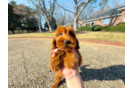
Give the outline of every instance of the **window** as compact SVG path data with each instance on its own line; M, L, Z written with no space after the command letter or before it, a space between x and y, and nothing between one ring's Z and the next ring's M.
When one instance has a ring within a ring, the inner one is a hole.
M109 24L110 22L110 18L106 18L103 20L103 24Z
M81 24L78 23L78 27L81 27Z
M88 22L87 21L86 26L89 26L91 24Z

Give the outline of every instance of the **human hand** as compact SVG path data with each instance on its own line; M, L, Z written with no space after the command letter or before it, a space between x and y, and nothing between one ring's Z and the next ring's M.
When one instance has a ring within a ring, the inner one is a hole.
M60 69L62 73L66 79L71 77L72 76L76 75L78 72L78 68L79 56L75 50L74 47L71 51L74 55L75 53L76 59L77 57L77 62L74 67L75 68L68 69L70 68L67 68L64 66Z
M78 73L78 68L79 56L75 50L74 47L71 51L74 55L75 53L76 59L77 57L77 62L74 67L75 68L68 69L70 68L65 68L65 66L64 66L60 69L65 78L68 78ZM55 55L55 53L56 53L61 49L56 48L53 52L52 57L52 59Z

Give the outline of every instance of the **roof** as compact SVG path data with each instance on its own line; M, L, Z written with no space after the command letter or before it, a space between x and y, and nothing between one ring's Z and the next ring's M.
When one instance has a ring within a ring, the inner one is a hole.
M84 22L91 22L95 20L100 19L112 17L121 15L120 11L121 13L121 10L124 10L125 9L125 5L117 8L115 8L110 10L99 14L98 12L98 15L91 17L88 19L78 20L83 23ZM68 23L63 26L66 26L73 25L73 22L69 23Z
M118 10L125 10L125 5L120 7L119 6Z
M122 7L115 8L100 14L98 12L99 15L89 18L90 19L81 20L81 22L86 22L93 21L99 19L108 18L109 17L118 16L122 14L120 13L122 9L125 9L125 6L120 6Z

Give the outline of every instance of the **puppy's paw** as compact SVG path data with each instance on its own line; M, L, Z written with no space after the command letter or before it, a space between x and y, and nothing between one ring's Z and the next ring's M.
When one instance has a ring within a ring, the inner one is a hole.
M67 68L74 68L75 64L77 63L77 59L75 55L71 53L72 54L68 54L67 57L64 58L64 66Z
M60 60L53 60L51 63L50 67L52 71L58 71L63 65Z
M52 88L58 88L58 85L54 84L52 84Z
M53 71L58 71L60 68L60 66L57 66L54 65L50 66L50 69Z

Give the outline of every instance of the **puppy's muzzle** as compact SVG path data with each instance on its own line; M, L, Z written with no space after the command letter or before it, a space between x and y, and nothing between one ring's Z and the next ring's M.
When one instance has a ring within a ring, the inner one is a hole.
M71 43L69 40L64 40L64 44L67 45Z

